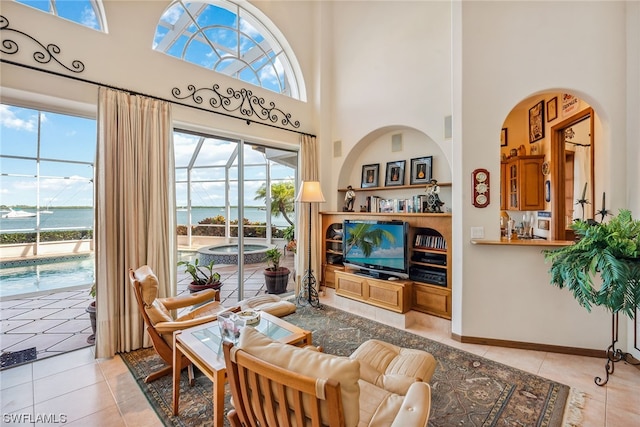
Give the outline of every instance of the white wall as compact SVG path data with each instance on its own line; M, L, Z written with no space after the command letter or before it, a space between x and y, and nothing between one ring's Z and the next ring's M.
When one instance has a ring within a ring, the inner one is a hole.
M462 88L454 102L460 106L459 124L454 127L454 143L462 147L453 159L457 166L453 180L462 187L454 196L463 207L452 246L462 252L460 268L454 274L454 302L457 317L453 324L454 332L464 336L486 337L572 347L605 349L610 342L610 315L599 309L589 314L575 302L569 292L551 287L540 248L525 248L476 246L470 243L470 226L484 226L488 238L498 238L498 231L495 225L499 210L498 199L486 209L474 209L469 202L470 184L466 178L477 166L489 169L493 177L499 176L499 150L496 137L509 110L522 99L534 94L566 88L587 101L598 112L602 125L602 134L596 136L602 151L598 153L596 174L614 211L627 206L625 159L626 124L625 85L626 68L625 2L463 2L453 25L462 27L460 48L454 54L460 63L460 73L454 83Z
M393 155L400 154L408 161L413 157L429 154L429 146L415 152L391 153L387 150L379 152L365 144L386 133L401 128L415 129L437 144L450 170L451 152L450 141L444 139L444 117L451 114L450 71L450 5L446 2L428 2L395 1L391 2L332 2L332 24L324 27L321 33L331 32L333 40L331 70L333 82L331 103L332 109L330 118L324 117L331 122L331 139L322 141L331 173L322 177L330 200L327 210L341 205L341 200L336 203L337 194L334 190L342 185L344 170L361 169L362 163L352 163L349 155L352 149L370 158L377 157L382 169ZM342 141L342 157L332 157L332 141Z

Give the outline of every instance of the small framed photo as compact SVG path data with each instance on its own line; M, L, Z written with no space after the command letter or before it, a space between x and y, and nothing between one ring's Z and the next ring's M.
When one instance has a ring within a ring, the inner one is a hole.
M403 161L388 162L386 167L385 186L400 186L404 185L405 175L405 168L406 160L401 160Z
M432 177L432 156L423 157L411 159L411 166L410 185L419 184L425 184L429 183Z
M508 133L507 128L502 128L501 130L500 143L501 147L504 147L508 145Z
M529 109L529 142L532 143L544 138L545 132L544 107L544 100L542 100Z
M362 169L361 188L378 187L379 185L379 164L370 164L368 165L363 165Z
M547 102L547 122L551 122L557 118L557 97L553 98Z

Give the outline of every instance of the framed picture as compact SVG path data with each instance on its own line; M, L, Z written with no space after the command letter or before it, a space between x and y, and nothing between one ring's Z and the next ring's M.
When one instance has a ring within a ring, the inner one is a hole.
M557 118L557 97L553 98L547 102L547 122L551 122Z
M432 177L432 156L423 157L411 159L411 168L410 183L411 185L418 184L425 184L429 183Z
M404 185L405 173L405 168L406 160L401 160L403 161L388 162L386 167L385 186L400 186Z
M544 118L544 100L542 100L529 109L529 142L532 143L544 138L545 123Z
M361 188L378 187L379 185L379 164L370 164L368 165L363 165L362 169Z
M508 135L507 128L502 128L501 130L500 143L501 147L504 147L508 145Z

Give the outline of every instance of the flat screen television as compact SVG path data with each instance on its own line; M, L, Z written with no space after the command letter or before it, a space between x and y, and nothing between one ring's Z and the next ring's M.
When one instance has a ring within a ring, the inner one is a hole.
M408 279L407 248L408 223L400 221L378 221L356 220L343 220L343 265L353 268L360 272L378 278L386 279L392 276Z

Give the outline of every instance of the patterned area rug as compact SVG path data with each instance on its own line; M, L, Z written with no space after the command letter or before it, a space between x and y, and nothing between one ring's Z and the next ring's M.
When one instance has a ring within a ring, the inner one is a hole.
M363 342L372 337L404 347L422 349L433 354L439 364L430 383L432 387L432 407L429 426L561 426L569 387L445 345L435 341L333 308L326 306L321 311L310 307L298 308L297 312L284 318L290 322L312 332L314 345L322 346L326 353L348 356ZM201 374L196 374L196 385L191 388L188 384L185 370L181 383L180 416L172 416L171 411L172 381L169 375L146 385L143 381L146 374L165 365L152 348L121 354L148 399L166 426L201 426L212 425L212 383ZM228 393L225 407L230 407Z

